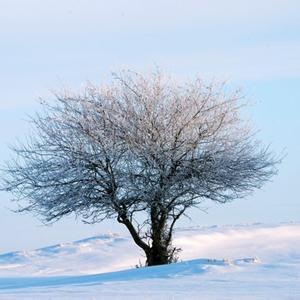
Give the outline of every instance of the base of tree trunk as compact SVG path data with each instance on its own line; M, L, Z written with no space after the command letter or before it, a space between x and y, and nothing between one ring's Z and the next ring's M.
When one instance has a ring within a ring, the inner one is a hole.
M151 266L168 264L172 262L172 256L170 256L170 253L167 248L151 248L149 252L147 253L146 254L147 260L146 262L147 266Z

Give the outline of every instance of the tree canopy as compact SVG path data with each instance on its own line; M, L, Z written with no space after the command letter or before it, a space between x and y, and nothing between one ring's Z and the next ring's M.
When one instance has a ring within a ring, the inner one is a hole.
M241 119L240 112L244 102L238 91L230 92L224 83L205 83L199 78L183 84L158 72L147 76L126 72L114 76L114 80L110 85L97 86L89 83L82 92L65 91L55 94L55 101L42 102L42 111L31 118L34 130L27 142L14 147L17 158L7 163L3 185L3 189L14 193L18 201L25 199L26 203L23 209L35 212L47 222L55 221L66 215L73 213L94 224L108 218L114 218L127 227L136 244L145 251L148 265L168 263L174 260L176 248L172 246L172 236L176 222L189 208L197 207L205 200L224 203L243 197L258 189L276 173L277 158L257 140L250 126Z

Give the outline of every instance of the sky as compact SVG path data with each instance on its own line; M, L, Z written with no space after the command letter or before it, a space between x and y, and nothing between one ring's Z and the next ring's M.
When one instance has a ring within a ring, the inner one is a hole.
M209 81L213 79L227 80L230 86L242 88L243 92L253 103L246 112L251 118L254 128L259 130L258 136L278 154L286 153L278 174L272 181L249 197L224 205L206 203L207 213L197 210L190 211L191 219L180 220L180 226L199 226L261 222L268 223L300 221L299 189L300 167L300 114L300 2L289 0L241 1L235 0L187 0L183 1L169 0L123 0L76 0L42 0L0 0L0 165L7 161L11 154L8 146L28 135L28 116L39 109L38 98L51 99L51 91L69 87L77 90L88 81L96 83L107 82L112 72L124 69L146 72L157 67L181 80L198 75ZM17 214L12 211L16 208L16 203L11 202L11 195L0 192L0 252L40 247L44 245L74 240L108 231L125 232L114 220L93 225L85 225L71 216L50 226L43 225L36 216L29 214Z

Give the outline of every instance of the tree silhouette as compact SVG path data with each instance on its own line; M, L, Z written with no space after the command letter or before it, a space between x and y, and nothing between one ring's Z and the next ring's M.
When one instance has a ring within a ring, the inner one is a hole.
M42 102L43 111L31 119L35 130L28 142L13 148L18 158L7 163L3 189L14 193L18 202L25 199L27 204L21 209L38 213L47 222L52 222L72 213L82 217L86 222L96 223L109 218L114 218L128 229L135 243L145 251L148 266L173 262L178 250L171 244L175 224L180 217L188 213L188 209L199 205L206 200L224 203L243 197L259 188L275 174L278 161L267 148L256 141L252 131L240 117L240 112L243 102L238 92L228 92L226 85L217 83L205 84L198 78L186 84L180 84L158 72L145 77L128 71L115 76L112 85L99 87L90 84L80 93L65 92L55 95L56 100L51 103Z

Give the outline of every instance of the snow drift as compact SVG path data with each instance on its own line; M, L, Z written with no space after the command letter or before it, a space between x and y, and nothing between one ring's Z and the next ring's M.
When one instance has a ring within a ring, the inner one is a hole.
M300 299L300 224L268 225L257 224L249 225L177 229L174 244L184 250L181 254L182 262L170 265L135 269L135 265L144 260L141 253L129 237L110 234L98 236L70 243L61 244L30 251L13 252L0 255L0 299L40 299L51 295L51 299L103 299L107 298L120 299L140 299L142 289L143 299L285 299Z

